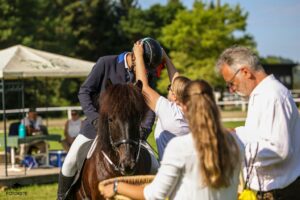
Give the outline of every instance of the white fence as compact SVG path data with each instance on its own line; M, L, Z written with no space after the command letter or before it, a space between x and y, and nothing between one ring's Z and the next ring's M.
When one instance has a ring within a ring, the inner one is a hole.
M70 106L68 107L44 107L36 108L37 112L47 112L64 111L66 112L69 119L71 118L71 110L81 110L81 107L79 106ZM241 111L245 112L247 107L248 102L246 101L240 100L237 100L233 101L220 101L216 103L220 106L231 106L240 107ZM29 109L30 108L26 108L24 109L13 109L5 110L5 111L7 114L12 113L19 113L23 112L27 113ZM226 122L229 121L243 121L246 119L244 118L237 118L231 117L233 118L227 118L221 119ZM300 98L294 98L294 101L298 103L300 103ZM0 114L3 114L3 110L0 110Z
M79 106L71 106L67 107L46 107L36 108L36 111L39 112L49 112L62 111L66 111L67 113L68 119L71 119L71 111L74 110L81 110L81 107ZM9 114L20 113L25 112L26 114L29 110L29 108L26 108L22 109L11 109L5 110L5 113ZM3 114L3 110L0 110L0 114Z

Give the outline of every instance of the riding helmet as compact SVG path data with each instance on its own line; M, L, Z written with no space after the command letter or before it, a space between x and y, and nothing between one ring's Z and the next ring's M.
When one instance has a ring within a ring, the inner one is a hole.
M147 37L140 40L143 42L144 56L143 54L145 64L147 69L150 70L155 70L158 65L162 62L162 51L159 42L149 37Z

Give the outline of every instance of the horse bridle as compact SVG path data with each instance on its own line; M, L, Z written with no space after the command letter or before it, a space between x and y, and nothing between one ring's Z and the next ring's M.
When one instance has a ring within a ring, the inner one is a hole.
M137 141L130 139L123 139L119 141L115 142L113 142L111 135L110 133L109 137L110 143L112 147L112 149L116 152L118 152L118 147L123 144L126 144L138 146L138 151L136 157L134 161L134 166L136 165L139 159L141 147L141 142L142 140L140 139ZM121 167L115 164L104 151L101 151L104 157L113 168L114 170L120 172L123 176L125 170Z

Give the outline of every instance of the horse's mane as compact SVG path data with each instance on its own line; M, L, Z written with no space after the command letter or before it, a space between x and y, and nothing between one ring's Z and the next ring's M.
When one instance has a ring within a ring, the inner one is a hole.
M98 140L103 150L109 150L110 148L109 136L108 127L108 117L114 116L118 116L118 118L124 120L122 121L127 121L131 119L135 121L144 119L148 107L146 103L145 98L142 93L140 88L132 84L116 84L110 86L100 95L99 121Z

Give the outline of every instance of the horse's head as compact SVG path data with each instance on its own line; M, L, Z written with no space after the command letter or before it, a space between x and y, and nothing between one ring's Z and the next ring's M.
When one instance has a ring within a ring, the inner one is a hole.
M138 86L131 84L117 84L108 86L105 91L101 96L100 106L99 127L98 135L100 144L104 153L103 153L105 157L111 157L106 159L115 161L111 163L115 169L119 171L124 175L130 174L134 172L136 163L139 157L140 145L140 126L147 109L147 105L141 90L142 85L138 82Z

